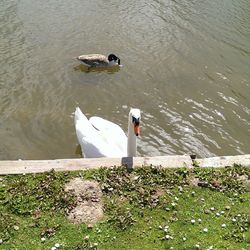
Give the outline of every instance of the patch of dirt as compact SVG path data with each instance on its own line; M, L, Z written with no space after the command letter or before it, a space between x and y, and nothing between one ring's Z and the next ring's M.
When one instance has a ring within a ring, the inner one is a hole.
M202 181L198 179L200 178L192 177L189 180L189 184L192 186L199 187L197 186L203 187L207 187L211 186L211 185L215 187L219 187L219 183L218 183L215 181L213 181L210 185L210 183L206 181Z
M238 176L238 179L244 183L248 185L250 185L250 176L245 174L245 175Z
M101 198L102 198L102 192L97 182L93 181L84 180L80 178L75 178L65 185L65 191L73 192L77 199L77 204L75 208L69 213L68 218L72 223L76 224L85 223L91 225L95 223L103 218L103 206Z
M191 186L193 186L197 187L199 184L199 178L193 177L191 177L189 181Z

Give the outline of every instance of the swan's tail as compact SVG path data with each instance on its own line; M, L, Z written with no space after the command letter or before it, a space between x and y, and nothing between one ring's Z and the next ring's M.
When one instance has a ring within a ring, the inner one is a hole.
M84 115L79 107L76 107L74 119L75 126L76 132L83 130L81 129L85 130L89 125L89 121L85 115Z
M88 126L89 122L86 116L84 115L79 107L76 107L74 115L74 119L75 127L78 143L80 144L83 156L85 156L84 151L83 139L85 136L85 132L88 133Z
M76 107L75 114L74 119L75 117L75 124L80 121L82 120L83 121L88 121L87 117L84 115L79 107Z

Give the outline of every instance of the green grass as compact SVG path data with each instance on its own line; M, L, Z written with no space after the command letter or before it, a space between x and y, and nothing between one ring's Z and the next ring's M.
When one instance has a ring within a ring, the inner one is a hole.
M250 177L250 168L235 166L230 168L220 169L202 169L198 167L191 169L164 169L152 167L147 167L130 171L121 167L112 170L102 169L94 171L63 173L48 172L44 174L9 176L2 176L0 183L0 237L2 241L0 249L50 249L57 243L61 244L59 249L149 249L207 249L211 246L215 249L250 249L250 186L239 177L241 176ZM86 179L92 179L99 182L103 193L104 210L105 216L103 220L90 228L83 224L79 225L70 224L67 220L66 215L76 204L75 197L71 194L64 192L64 185L72 178L77 176ZM206 227L207 232L203 232ZM45 241L40 240L44 237Z

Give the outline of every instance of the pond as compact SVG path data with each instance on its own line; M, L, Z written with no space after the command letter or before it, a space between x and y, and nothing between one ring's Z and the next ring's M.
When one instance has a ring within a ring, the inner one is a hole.
M142 127L138 145L138 154L142 156L150 156L194 153L201 157L250 153L250 0L217 0L211 1L191 0L147 0L129 1L79 0L11 1L3 0L0 4L1 33L0 44L0 160L73 158L80 157L78 150L73 119L73 112L78 105L87 116L97 115L119 124L127 132L127 119L130 107L140 108L142 113ZM77 55L90 53L115 54L121 59L122 66L119 70L86 72L75 58Z

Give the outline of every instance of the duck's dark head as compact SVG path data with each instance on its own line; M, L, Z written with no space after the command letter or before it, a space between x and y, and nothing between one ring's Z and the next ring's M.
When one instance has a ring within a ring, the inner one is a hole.
M119 66L120 64L120 60L116 55L112 54L111 53L108 57L108 60L109 62L114 61L118 63Z

